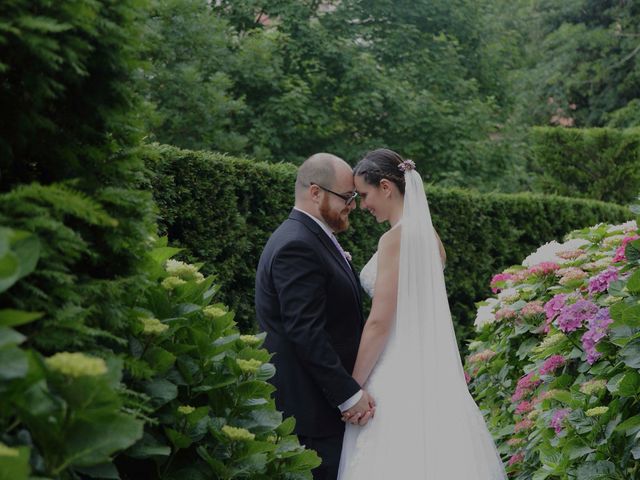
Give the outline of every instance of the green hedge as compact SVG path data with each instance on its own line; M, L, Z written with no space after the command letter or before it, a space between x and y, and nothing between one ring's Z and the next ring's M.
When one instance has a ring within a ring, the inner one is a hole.
M151 171L155 198L160 210L160 229L162 234L167 234L172 244L186 248L188 261L206 261L203 271L217 275L225 293L223 300L236 310L241 327L249 331L253 325L253 291L255 271L261 251L270 234L288 214L293 203L295 166L287 164L269 164L212 153L181 150L167 146L152 145L144 147L142 152ZM452 311L463 333L475 312L474 302L486 297L492 273L516 262L541 244L553 239L559 239L573 229L603 221L621 221L631 216L624 207L594 201L528 194L495 194L483 195L462 190L453 190L429 186L428 191L435 225L449 253L446 274ZM386 227L377 223L367 212L357 211L352 214L352 227L341 239L341 244L352 253L356 267L361 268L376 248L378 238Z
M537 127L532 130L532 151L536 168L539 172L537 181L540 191L575 197L588 198L625 204L633 201L640 191L640 129L629 129L625 130L609 128L573 129L546 127Z

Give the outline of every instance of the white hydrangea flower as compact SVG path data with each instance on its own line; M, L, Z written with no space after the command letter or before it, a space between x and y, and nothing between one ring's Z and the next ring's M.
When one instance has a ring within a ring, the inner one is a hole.
M519 291L514 288L508 288L501 291L498 295L498 300L504 303L513 303L520 299Z
M548 242L540 247L526 258L522 263L522 265L529 267L545 262L554 262L560 264L568 261L557 256L556 254L561 252L577 250L581 247L590 243L589 241L582 239L572 239L563 243L559 243L555 241Z
M615 225L608 228L607 232L610 233L619 231L626 232L624 233L634 231L638 229L637 223L634 219L619 225Z
M493 311L495 307L499 302L496 298L490 298L485 301L486 305L480 306L478 309L476 318L474 324L477 329L480 329L486 325L493 323L497 320Z

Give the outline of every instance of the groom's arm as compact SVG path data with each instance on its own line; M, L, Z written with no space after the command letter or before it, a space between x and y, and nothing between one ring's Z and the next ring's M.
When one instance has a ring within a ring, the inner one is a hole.
M294 346L297 356L324 394L330 404L337 407L358 393L361 387L346 370L331 343L331 339L325 328L327 295L326 288L326 277L316 253L310 249L307 243L301 241L288 243L275 255L271 269L272 277L280 302L283 333Z

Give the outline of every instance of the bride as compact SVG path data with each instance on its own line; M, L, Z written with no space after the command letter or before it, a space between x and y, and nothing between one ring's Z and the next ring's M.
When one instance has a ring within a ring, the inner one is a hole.
M433 227L423 184L414 163L387 149L380 149L369 153L354 169L354 181L361 200L361 208L369 210L379 222L388 221L392 227L379 239L378 250L361 272L362 286L372 298L372 308L363 333L353 374L355 380L367 390L376 401L374 418L363 426L358 426L358 418L343 418L347 422L338 476L339 480L387 480L395 478L429 480L490 480L506 478L502 463L479 410L467 389L451 319L443 274L443 250Z

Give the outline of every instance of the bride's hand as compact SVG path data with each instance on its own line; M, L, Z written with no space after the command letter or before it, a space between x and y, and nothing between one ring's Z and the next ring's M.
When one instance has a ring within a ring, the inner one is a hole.
M358 425L363 426L367 424L369 420L373 418L375 414L375 401L367 391L363 391L363 395L359 402L353 407L343 413L342 418L343 421L348 422L354 425Z

